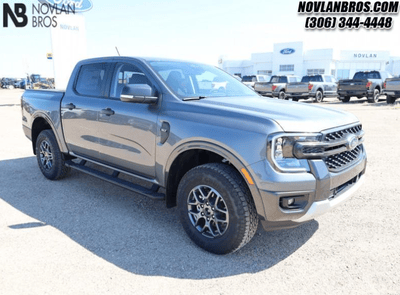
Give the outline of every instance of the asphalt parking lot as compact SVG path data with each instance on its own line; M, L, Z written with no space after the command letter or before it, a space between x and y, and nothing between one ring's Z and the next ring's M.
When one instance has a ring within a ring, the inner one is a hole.
M367 181L348 202L311 222L295 229L267 233L260 230L248 245L232 255L218 256L205 252L194 245L185 234L179 222L176 209L166 209L164 203L150 200L87 175L74 171L66 179L55 182L46 180L39 170L29 141L22 133L20 103L21 90L0 90L0 295L28 294L400 294L400 211L398 207L400 195L400 100L390 107L383 99L378 104L370 104L364 99L353 99L345 105L336 99L329 99L320 106L341 109L354 113L361 121L366 134L365 144L368 154Z

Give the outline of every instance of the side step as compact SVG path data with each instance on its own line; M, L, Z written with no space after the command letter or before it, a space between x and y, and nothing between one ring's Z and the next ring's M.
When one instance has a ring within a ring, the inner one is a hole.
M165 200L165 195L161 193L158 193L159 185L153 184L152 188L148 189L139 185L131 183L131 182L118 178L120 172L114 171L112 175L99 171L89 167L85 167L86 161L82 160L79 164L72 161L66 161L65 165L81 172L88 174L106 181L119 186L150 198L156 200Z

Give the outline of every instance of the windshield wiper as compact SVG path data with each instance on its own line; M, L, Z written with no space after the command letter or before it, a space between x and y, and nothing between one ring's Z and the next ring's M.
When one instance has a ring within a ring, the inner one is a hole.
M184 101L199 100L207 98L206 96L200 96L196 97L191 97L183 98L183 102Z

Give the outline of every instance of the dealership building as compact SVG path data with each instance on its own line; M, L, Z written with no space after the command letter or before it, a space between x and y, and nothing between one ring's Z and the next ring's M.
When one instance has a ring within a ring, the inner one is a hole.
M359 71L376 70L388 71L393 75L400 75L400 58L390 57L390 51L344 50L339 52L333 49L317 49L304 51L303 46L303 42L291 42L274 44L273 52L257 53L253 53L250 60L225 60L222 56L218 62L220 67L229 73L242 76L259 74L264 75L295 75L299 76L321 74L329 74L333 75L338 79L352 78L355 72Z

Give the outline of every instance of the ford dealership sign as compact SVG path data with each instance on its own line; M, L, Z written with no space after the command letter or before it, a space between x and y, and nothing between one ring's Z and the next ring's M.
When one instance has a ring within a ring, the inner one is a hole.
M284 48L286 49L282 49L280 52L280 53L285 55L292 54L295 52L295 49L289 48Z
M93 5L91 0L40 0L38 1L44 4L47 4L59 10L63 10L70 9L74 10L74 12L84 12L89 10L92 9Z

